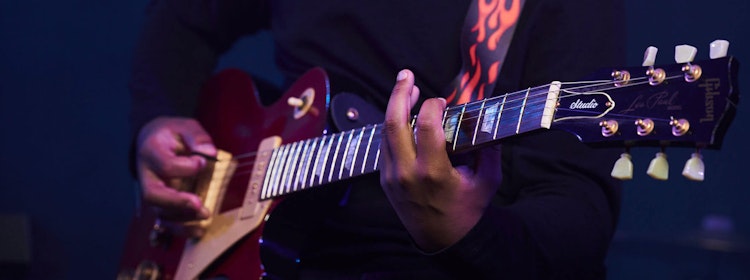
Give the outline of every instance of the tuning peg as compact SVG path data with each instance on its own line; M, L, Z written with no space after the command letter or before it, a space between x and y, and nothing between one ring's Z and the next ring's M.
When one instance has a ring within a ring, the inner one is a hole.
M668 170L669 172L668 163L666 158L666 154L662 152L658 152L655 158L651 161L647 170L647 174L653 178L659 180L668 180Z
M697 48L694 47L689 45L679 45L675 47L675 61L679 64L692 62L697 52Z
M654 65L656 57L658 50L658 48L651 46L649 46L646 50L644 54L644 57L642 66L646 67Z
M686 163L682 172L682 175L691 180L696 181L704 181L704 175L705 167L702 158L701 154L698 152L694 152L696 153L692 153L691 157Z
M729 43L727 40L716 40L711 43L710 44L710 57L711 59L722 58L726 56L728 51Z
M621 154L619 159L616 161L611 173L611 177L621 180L628 180L632 179L633 175L633 165L630 154L627 152Z

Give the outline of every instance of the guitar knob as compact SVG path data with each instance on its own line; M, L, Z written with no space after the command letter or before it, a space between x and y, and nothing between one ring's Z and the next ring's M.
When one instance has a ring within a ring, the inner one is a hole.
M163 226L160 219L157 219L154 223L148 237L149 239L149 244L154 247L161 245L166 245L170 239L170 235L166 227Z
M153 262L148 260L143 260L137 267L133 279L138 280L155 280L160 279L160 270L157 264Z
M659 180L668 180L668 173L669 169L668 164L665 153L660 152L657 153L655 158L651 161L647 170L647 174L653 178Z
M727 40L716 40L711 43L710 44L710 58L713 59L722 58L726 56L728 51L729 43Z
M679 45L675 47L675 61L679 64L688 63L693 61L697 52L697 48L694 47L689 45Z
M701 154L698 152L694 152L696 153L692 153L691 157L686 163L682 172L682 175L688 179L695 181L703 181L704 179L705 167L702 158Z

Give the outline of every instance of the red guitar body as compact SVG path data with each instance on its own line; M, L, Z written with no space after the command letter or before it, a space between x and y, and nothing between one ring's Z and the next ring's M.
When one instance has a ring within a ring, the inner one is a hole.
M280 137L284 143L297 141L319 136L325 127L328 92L328 79L323 69L312 69L304 75L282 95L278 102L268 107L262 105L256 88L249 75L239 70L226 70L213 77L207 84L199 100L197 118L211 136L217 147L232 154L237 160L237 168L227 186L219 209L219 213L226 213L242 207L249 187L250 174L254 171L255 156L242 157L257 151L262 140L274 136ZM118 279L183 279L177 271L187 266L180 261L188 243L193 241L166 233L156 234L154 226L157 219L147 205L132 219L126 242ZM264 273L259 255L264 221L256 226L245 226L242 237L234 241L204 268L198 271L199 278L226 277L230 279L260 279ZM297 108L286 103L289 98L301 98L302 93L311 107L301 114ZM278 204L280 200L275 200L267 210L259 214L264 216ZM310 90L314 93L311 97Z

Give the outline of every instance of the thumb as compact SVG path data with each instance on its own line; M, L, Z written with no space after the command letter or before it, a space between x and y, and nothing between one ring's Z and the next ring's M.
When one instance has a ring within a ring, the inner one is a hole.
M197 121L190 121L188 125L184 127L180 133L188 151L202 154L210 157L216 156L217 151L214 145L210 136Z

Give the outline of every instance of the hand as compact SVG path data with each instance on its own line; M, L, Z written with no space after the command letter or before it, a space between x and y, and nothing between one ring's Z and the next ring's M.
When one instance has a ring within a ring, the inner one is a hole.
M168 221L185 221L208 218L211 214L203 206L198 196L189 192L180 191L179 187L187 180L196 176L201 169L206 166L206 158L200 154L211 157L216 156L216 149L213 144L210 137L197 121L193 119L179 118L157 118L148 123L141 129L137 141L137 148L136 161L139 180L145 202L157 207L160 217ZM203 232L198 228L188 229L188 235L198 236Z
M491 147L475 153L473 168L465 166L452 166L446 150L446 142L442 125L443 114L447 104L443 98L428 99L422 104L416 123L415 135L409 125L410 111L418 99L419 88L415 86L413 73L403 69L399 74L387 107L381 152L383 156L380 173L381 184L389 200L407 230L415 242L422 250L433 252L449 246L461 239L480 219L501 182L500 155L498 147Z

